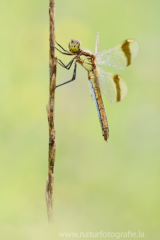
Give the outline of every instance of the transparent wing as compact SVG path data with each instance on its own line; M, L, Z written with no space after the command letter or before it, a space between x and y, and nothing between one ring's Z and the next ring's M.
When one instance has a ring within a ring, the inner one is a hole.
M119 102L120 101L126 96L127 92L127 87L125 81L119 76L115 74L109 73L105 71L98 67L97 66L98 75L99 85L102 93L107 96L108 100L113 103Z
M113 48L108 49L100 52L96 55L97 64L100 65L112 68L118 70L122 70L133 62L136 57L138 53L139 49L138 43L134 40L133 39L129 39L119 44Z
M97 32L96 37L95 50L94 54L96 55L98 53L99 43L99 32Z
M82 51L87 52L93 54L88 48L84 47L83 46Z

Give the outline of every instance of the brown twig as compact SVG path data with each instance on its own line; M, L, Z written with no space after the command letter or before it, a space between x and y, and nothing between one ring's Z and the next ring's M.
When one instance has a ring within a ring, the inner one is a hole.
M54 168L56 149L56 142L54 124L54 108L55 96L56 76L56 70L57 60L55 57L55 48L54 50L55 44L55 0L50 0L49 7L50 27L50 54L49 61L50 75L49 96L49 101L47 105L47 112L49 127L49 146L48 167L48 177L46 187L46 200L47 208L48 220L51 222L53 219L53 193L54 173Z

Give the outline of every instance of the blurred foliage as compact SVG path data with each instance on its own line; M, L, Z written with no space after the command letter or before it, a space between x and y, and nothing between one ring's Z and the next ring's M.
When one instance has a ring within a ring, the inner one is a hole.
M160 133L160 93L159 67L160 59L160 38L159 17L160 5L158 0L118 0L83 0L79 1L71 0L56 0L56 40L67 49L70 39L79 39L81 43L92 51L94 50L96 32L99 31L100 37L100 50L111 47L128 38L134 38L138 41L140 48L139 56L133 64L122 72L105 69L119 74L126 80L128 87L128 95L121 103L111 104L104 96L104 100L110 128L110 136L108 144L103 139L94 102L91 100L87 80L87 73L79 64L77 72L77 80L56 90L56 123L57 145L54 191L54 229L48 229L45 199L45 189L47 173L48 143L48 126L46 112L46 104L48 100L49 70L48 64L49 40L49 32L48 1L14 0L6 1L2 0L0 4L0 18L1 26L0 37L1 41L0 50L0 74L1 78L0 97L1 102L0 121L0 143L1 147L0 156L0 187L1 191L0 204L0 239L9 240L59 239L58 232L67 231L115 231L144 231L146 240L159 239L160 203L160 179L159 175L160 165L159 137ZM73 69L68 71L58 66L57 73L57 84L71 79ZM69 63L70 57L57 54L65 63Z

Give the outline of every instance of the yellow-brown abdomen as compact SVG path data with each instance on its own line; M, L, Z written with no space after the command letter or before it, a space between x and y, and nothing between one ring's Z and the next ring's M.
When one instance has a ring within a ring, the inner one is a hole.
M102 130L102 131L105 141L108 141L109 135L109 130L107 118L102 98L98 80L96 69L95 70L89 71L88 70L89 83L92 93L93 99L94 99L97 110L98 115Z

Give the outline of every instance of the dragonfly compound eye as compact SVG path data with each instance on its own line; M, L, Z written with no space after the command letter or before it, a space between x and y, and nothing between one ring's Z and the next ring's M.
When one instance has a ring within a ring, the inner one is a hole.
M80 41L78 40L71 40L69 44L69 50L70 52L75 53L79 52L80 48Z

